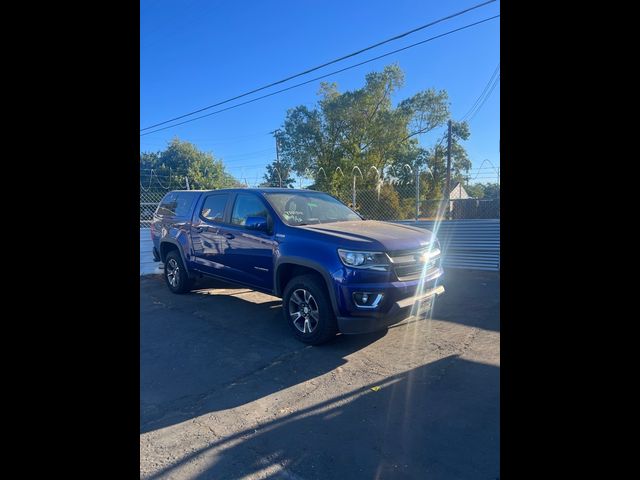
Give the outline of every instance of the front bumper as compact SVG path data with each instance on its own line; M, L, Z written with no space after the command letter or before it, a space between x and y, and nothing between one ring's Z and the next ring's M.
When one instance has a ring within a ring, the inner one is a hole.
M400 322L411 316L419 316L431 307L431 303L436 296L445 292L443 285L435 285L435 280L432 286L421 294L408 297L398 300L392 303L386 312L380 312L372 313L366 316L338 316L337 321L340 332L344 334L351 334L366 333L376 331Z

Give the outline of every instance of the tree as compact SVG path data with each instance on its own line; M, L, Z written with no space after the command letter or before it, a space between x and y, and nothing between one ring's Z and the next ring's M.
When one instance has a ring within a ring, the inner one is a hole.
M461 142L468 139L470 135L469 127L466 122L458 122L452 121L451 148L451 172L450 185L452 189L458 181L463 183L472 164L464 147ZM431 180L431 184L434 194L431 198L440 198L446 190L446 173L448 133L448 128L433 148L428 151L426 162L428 164L433 176Z
M360 195L356 200L356 206L359 212L367 218L382 220L390 220L405 219L407 215L397 191L390 184L385 184L380 187L379 196L375 190L370 190L360 193Z
M394 108L391 101L392 94L403 86L404 74L397 65L390 65L381 72L368 73L363 88L340 93L335 83L322 83L320 89L318 107L314 109L298 106L288 111L282 128L281 141L281 158L292 165L294 171L300 176L312 171L318 188L336 195L350 189L353 171L357 165L364 173L360 188L377 188L378 179L372 175L366 175L372 165L385 175L385 169L401 166L408 158L411 165L423 153L418 146L417 137L444 124L449 116L448 97L445 91L426 90L402 101ZM318 174L321 168L327 176Z
M210 153L203 152L191 143L174 138L164 151L154 153L146 152L141 153L140 164L141 172L153 169L156 174L165 178L171 178L171 184L168 188L186 188L186 182L185 177L188 177L190 189L212 189L243 186L240 182L227 172L222 160L217 159Z
M470 184L465 186L465 189L470 197L473 198L478 199L482 199L484 196L484 185L480 183L475 183L477 184Z
M268 187L295 188L295 179L290 176L292 169L291 165L285 162L275 160L266 167L267 172L264 176L265 181L259 186Z
M500 197L500 185L497 183L488 183L484 185L484 198L491 199L499 199Z
M474 184L465 186L466 191L472 198L483 199L495 199L500 198L500 188L499 184L495 183L478 183Z
M396 64L384 68L383 72L373 72L366 75L364 87L340 93L335 83L321 83L317 107L298 106L289 110L282 127L280 156L298 175L305 174L314 178L314 188L328 192L346 201L351 201L354 174L358 166L364 178L356 177L357 206L368 217L406 218L415 214L416 192L416 171L422 211L438 210L438 201L444 196L446 176L447 121L450 117L447 91L430 88L398 102L394 108L391 97L403 86L404 74ZM468 123L452 121L452 182L461 181L472 165L462 144L470 135ZM420 146L419 139L423 135L442 128L443 134L432 147ZM388 203L390 212L383 211L380 206L366 206L367 197ZM393 195L383 184L392 184Z

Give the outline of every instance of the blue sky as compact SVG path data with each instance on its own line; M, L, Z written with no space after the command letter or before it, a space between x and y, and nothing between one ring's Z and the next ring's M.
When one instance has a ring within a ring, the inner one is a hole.
M426 1L422 0L367 1L303 0L244 1L228 2L209 0L140 0L140 124L142 128L234 96L307 69L481 2L477 0ZM336 82L341 91L362 87L367 72L382 70L386 64L397 63L405 72L405 86L395 94L394 103L427 88L447 89L454 120L463 117L482 92L500 60L499 18L330 77L326 81ZM275 158L275 141L269 133L282 125L287 109L303 104L315 106L320 80L266 99L181 126L140 137L140 151L161 151L174 136L191 142L225 162L230 173L251 185L262 180L266 165ZM479 169L485 158L499 168L500 82L471 123L471 138L464 144L474 165L470 175L478 181L495 181L496 175L487 162ZM364 60L499 13L500 3L496 2L453 19L255 95L260 95ZM431 146L439 132L419 139L425 147Z

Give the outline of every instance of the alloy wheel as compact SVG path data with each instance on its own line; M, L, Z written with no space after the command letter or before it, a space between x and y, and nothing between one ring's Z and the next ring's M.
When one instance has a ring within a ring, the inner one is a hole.
M175 288L178 286L180 271L179 265L175 259L171 258L167 263L165 267L166 274L170 285Z
M319 311L318 304L310 292L304 289L296 289L292 294L289 301L289 313L294 326L301 332L305 334L311 333L317 328L319 321Z

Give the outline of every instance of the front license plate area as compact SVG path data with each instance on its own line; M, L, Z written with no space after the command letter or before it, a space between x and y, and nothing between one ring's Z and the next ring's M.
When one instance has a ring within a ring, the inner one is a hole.
M433 297L423 300L417 300L414 304L412 310L416 317L424 317L428 316L431 312L431 308L433 304Z

